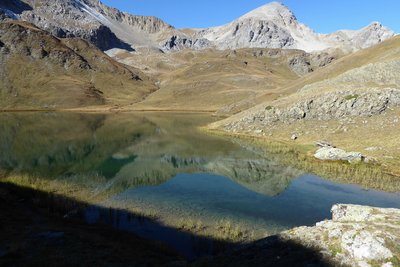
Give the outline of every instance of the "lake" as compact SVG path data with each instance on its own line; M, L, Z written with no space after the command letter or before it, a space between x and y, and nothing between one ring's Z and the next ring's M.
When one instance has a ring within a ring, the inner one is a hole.
M197 129L217 119L207 114L147 113L93 114L63 113L1 113L0 118L0 169L8 173L32 176L46 181L59 180L68 186L79 186L90 189L91 194L102 197L83 211L81 216L89 223L106 223L122 230L133 232L145 238L162 241L190 259L215 253L213 237L233 243L259 239L300 225L312 225L319 221L330 218L330 208L337 203L347 203L400 208L400 194L364 189L356 185L340 184L281 163L276 157L258 153L246 145L231 138L211 135Z

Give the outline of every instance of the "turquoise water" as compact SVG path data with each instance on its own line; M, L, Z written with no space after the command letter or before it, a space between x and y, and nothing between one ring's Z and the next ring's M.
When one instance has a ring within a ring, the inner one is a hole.
M106 223L123 230L133 232L146 238L163 241L186 257L191 258L215 253L215 244L212 239L189 234L163 223L178 218L200 220L208 227L223 221L229 221L259 238L301 225L312 225L317 222L331 217L330 210L335 203L347 203L400 208L400 194L368 190L355 185L339 184L280 163L274 158L254 152L257 150L230 139L208 135L196 129L216 119L208 115L192 114L125 113L121 114L27 113L11 114L0 114L0 170L30 175L46 180L61 180L67 184L89 188L95 194L106 194L109 198L85 210L84 217L88 223ZM128 210L146 210L157 214L157 220L134 215Z

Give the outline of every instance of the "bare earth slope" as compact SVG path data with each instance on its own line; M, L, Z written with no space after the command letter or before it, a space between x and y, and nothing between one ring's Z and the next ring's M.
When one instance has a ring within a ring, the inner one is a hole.
M0 82L0 109L43 109L50 108L54 109L84 107L96 105L104 105L127 104L139 101L144 96L156 89L153 82L139 71L119 63L110 58L92 45L80 39L59 39L29 23L14 21L0 23Z

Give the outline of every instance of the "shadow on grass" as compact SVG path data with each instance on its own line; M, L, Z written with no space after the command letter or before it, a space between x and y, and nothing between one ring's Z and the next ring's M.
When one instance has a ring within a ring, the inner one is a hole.
M0 266L31 266L35 265L68 266L129 266L157 266L161 265L182 266L192 265L197 266L333 266L323 259L318 252L294 243L283 241L275 236L246 245L240 245L235 243L197 235L160 224L157 220L124 210L90 205L67 197L6 183L0 183Z

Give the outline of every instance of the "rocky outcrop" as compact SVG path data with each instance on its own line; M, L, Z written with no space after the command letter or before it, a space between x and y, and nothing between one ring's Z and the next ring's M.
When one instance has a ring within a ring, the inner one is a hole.
M213 46L211 42L208 40L203 38L201 39L193 39L190 37L177 35L173 35L175 36L171 36L168 40L166 40L162 43L161 44L161 48L165 51L177 51L187 49L191 49L198 50L208 48Z
M311 96L305 100L300 100L296 103L289 106L275 106L270 105L266 106L264 110L245 116L238 120L225 124L225 129L229 131L235 130L243 130L252 126L257 125L261 127L265 127L278 122L285 123L291 123L302 120L319 120L342 119L353 116L369 116L378 115L384 112L390 107L400 106L400 89L373 89L362 91L339 91L322 94L315 96Z
M350 70L334 78L324 80L304 86L300 91L301 93L314 92L319 92L321 87L330 89L333 88L336 90L353 90L362 88L381 87L393 86L395 87L400 86L400 78L398 74L400 71L400 60L392 60L374 63L367 64L364 66Z
M323 221L318 223L312 227L300 227L285 232L280 236L285 240L289 240L294 241L304 246L313 248L319 251L324 257L334 261L335 265L362 266L396 266L399 264L400 250L400 227L398 222L400 221L400 210L396 209L386 209L363 206L338 204L332 207L332 220Z
M300 76L302 76L308 73L313 71L310 60L309 61L305 55L299 55L290 59L288 63L289 67L297 74Z

